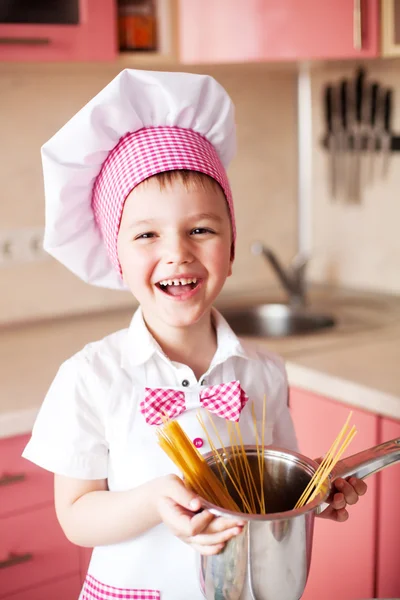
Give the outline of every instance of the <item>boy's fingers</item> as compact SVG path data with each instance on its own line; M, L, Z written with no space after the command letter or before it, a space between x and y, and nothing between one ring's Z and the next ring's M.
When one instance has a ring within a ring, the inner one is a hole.
M204 511L192 517L191 522L192 532L191 537L196 536L196 543L207 545L214 544L228 540L232 535L226 537L220 535L225 531L238 530L237 533L240 533L244 524L245 523L237 520L221 518L217 518L211 513L207 511ZM219 534L220 539L216 538ZM198 539L202 537L201 541ZM210 539L204 539L206 537Z
M219 517L213 520L210 524L205 533L209 534L210 533L215 533L219 532L236 527L243 527L245 524L245 522L239 519L231 519Z
M188 540L192 545L194 544L202 546L212 546L227 542L230 539L241 533L242 529L238 527L234 527L217 533L211 534L201 534L194 536Z
M170 498L176 503L184 507L193 512L197 512L201 507L201 502L197 495L191 490L185 487L182 480L176 476L172 476L168 478L168 483L165 495Z
M367 491L367 485L363 480L353 477L349 478L349 482L353 487L356 491L359 496L360 496L364 495Z
M208 528L209 524L216 518L210 512L204 511L195 515L183 507L177 504L171 498L165 497L160 501L159 510L160 516L165 524L172 530L174 534L181 538L190 538L199 534Z
M349 517L348 511L344 508L343 508L336 511L334 517L337 522L342 522L346 521Z
M346 501L345 497L343 493L335 493L332 499L330 506L332 509L337 511L346 507Z
M348 514L347 510L344 508L335 509L332 504L322 512L319 516L321 518L333 520L339 522L343 522L347 520L349 515Z
M201 554L204 555L208 556L217 554L223 550L225 544L221 544L205 546L195 544L191 544L191 546Z
M190 536L194 536L199 534L209 527L211 523L215 520L215 516L208 511L203 511L191 517L190 528L191 526L191 531Z
M345 500L349 505L353 505L357 503L359 498L358 494L354 487L347 481L343 479L339 479L335 481L335 486L338 491L344 496Z
M175 503L170 497L164 497L160 499L158 506L158 511L162 520L175 534L181 536L185 535L188 536L192 535L191 520L193 516L188 510Z

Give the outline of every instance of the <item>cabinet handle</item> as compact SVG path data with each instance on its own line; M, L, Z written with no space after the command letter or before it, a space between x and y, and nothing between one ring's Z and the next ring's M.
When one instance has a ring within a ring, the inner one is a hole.
M29 562L33 560L33 554L28 552L20 554L9 552L8 557L4 560L0 562L0 569L4 569L24 563Z
M5 486L20 482L25 480L27 478L26 477L25 473L21 473L11 474L4 473L0 478L0 486Z
M28 46L42 46L50 44L51 40L47 38L36 38L20 37L22 38L14 37L0 37L0 45L10 45L15 46L19 45Z
M358 50L362 50L362 0L354 0L353 5L353 43L354 49Z

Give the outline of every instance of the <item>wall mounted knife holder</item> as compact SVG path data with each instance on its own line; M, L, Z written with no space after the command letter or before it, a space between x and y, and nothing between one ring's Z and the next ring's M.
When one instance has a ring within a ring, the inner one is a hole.
M400 136L391 136L388 142L384 143L378 138L371 142L369 135L361 135L358 143L357 150L360 149L363 151L374 151L379 152L385 149L391 152L396 152L400 151ZM350 134L344 138L345 149L350 151L355 149L355 136ZM322 140L322 146L327 149L329 148L329 139L326 135Z
M389 171L390 158L392 153L400 150L400 136L394 134L392 127L394 89L385 87L375 81L367 81L365 69L359 68L353 78L327 84L324 92L325 132L321 141L329 156L328 171L330 194L333 200L340 198L350 202L361 203L365 189L373 183L376 178L386 178Z

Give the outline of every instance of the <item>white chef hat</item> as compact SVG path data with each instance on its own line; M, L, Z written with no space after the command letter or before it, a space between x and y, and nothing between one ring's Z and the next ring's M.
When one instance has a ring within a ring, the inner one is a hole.
M119 226L125 199L134 187L152 175L169 170L186 169L202 172L214 178L221 186L225 194L230 212L234 242L235 238L235 222L231 191L225 170L235 153L236 145L233 104L225 90L210 76L184 73L145 71L127 69L122 72L83 108L42 147L42 156L46 205L45 250L85 281L92 284L117 289L125 289L121 275L116 246Z

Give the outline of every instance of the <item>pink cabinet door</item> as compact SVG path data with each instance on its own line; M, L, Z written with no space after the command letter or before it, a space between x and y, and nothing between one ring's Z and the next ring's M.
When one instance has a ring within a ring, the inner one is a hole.
M353 600L357 598L374 598L375 544L375 534L377 505L376 501L377 477L373 476L367 480L368 492L357 504L349 508L350 517L346 523L338 523L317 518L315 522L315 531L310 574L302 600L314 600L322 598L326 600ZM290 388L290 407L295 426L301 452L313 459L326 453L347 419L350 408L344 405L302 390ZM347 455L352 454L378 444L378 417L354 408L352 422L357 428L358 432L347 451Z
M400 497L400 464L392 466L378 474L380 486L379 495L378 549L377 568L377 589L379 598L400 598L400 553L399 549L400 531L400 513L399 509ZM381 424L381 431L380 442L386 441L400 437L400 422L383 418Z
M117 53L117 45L116 4L115 0L80 0L80 21L78 25L10 24L0 23L0 61L81 61L110 60L115 58Z
M23 591L18 592L10 596L5 597L4 600L78 600L81 587L79 576L75 575L64 579L60 579L56 581Z
M80 578L82 583L84 582L88 569L93 549L91 548L80 547L79 550L80 574Z
M79 575L79 548L68 542L57 521L54 508L51 506L26 512L10 517L0 519L0 598L15 592L27 590L34 587L68 575Z
M179 44L181 61L188 63L199 63L240 62L270 60L330 59L362 57L377 57L379 53L379 0L360 0L361 13L359 22L356 9L357 0L252 0L201 0L179 0ZM361 31L356 25L360 22Z
M42 504L53 502L53 475L21 457L22 452L29 439L29 435L20 435L15 437L0 439L0 517L6 514L13 513Z

